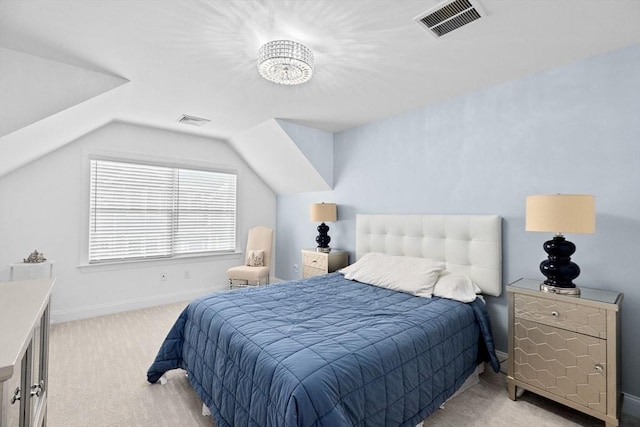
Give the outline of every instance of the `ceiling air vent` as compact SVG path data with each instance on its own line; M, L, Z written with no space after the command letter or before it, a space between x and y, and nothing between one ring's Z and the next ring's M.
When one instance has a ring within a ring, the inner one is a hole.
M184 114L183 114L181 118L177 121L180 123L187 124L195 126L203 126L210 122L210 120L209 119L201 118Z
M414 18L417 23L435 37L440 37L448 33L472 22L480 18L485 15L477 2L472 0L455 0L451 1L446 1L440 4L426 12Z

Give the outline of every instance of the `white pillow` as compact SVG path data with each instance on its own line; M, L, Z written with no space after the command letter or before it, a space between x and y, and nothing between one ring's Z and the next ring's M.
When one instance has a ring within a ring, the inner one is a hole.
M246 262L246 266L250 266L255 267L264 266L264 250L249 250L247 254Z
M393 256L380 253L368 253L355 263L341 270L346 279L353 280L415 295L425 297L431 297L433 288L440 273L445 269L445 263L425 258L398 256Z
M476 294L482 292L475 282L474 282L467 276L458 274L454 274L445 271L440 276L433 290L433 295L463 302L473 302L476 298Z

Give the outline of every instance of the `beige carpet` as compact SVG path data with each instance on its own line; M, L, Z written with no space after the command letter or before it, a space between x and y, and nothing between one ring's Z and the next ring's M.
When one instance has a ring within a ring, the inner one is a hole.
M186 304L180 303L78 321L53 325L51 329L48 427L130 426L159 426L178 427L215 426L211 419L201 415L201 403L181 370L168 373L169 381L164 385L146 383L146 372L169 329ZM425 421L424 426L489 426L498 427L604 426L603 422L529 393L516 402L508 400L504 375L487 372L481 376L480 383L450 401ZM624 419L622 426L640 426L639 419Z

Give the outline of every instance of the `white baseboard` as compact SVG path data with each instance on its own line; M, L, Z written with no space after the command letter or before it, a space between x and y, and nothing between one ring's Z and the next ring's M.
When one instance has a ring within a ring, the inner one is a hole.
M623 392L622 407L621 412L630 415L634 417L640 418L640 397L639 397ZM500 362L506 360L509 354L496 350L495 352ZM507 368L506 363L501 363L500 367L502 373L507 374Z
M104 315L150 307L160 305L192 300L199 297L216 291L209 288L203 288L197 290L186 292L179 292L148 297L115 302L115 303L100 304L70 309L53 311L51 313L51 323L59 323Z

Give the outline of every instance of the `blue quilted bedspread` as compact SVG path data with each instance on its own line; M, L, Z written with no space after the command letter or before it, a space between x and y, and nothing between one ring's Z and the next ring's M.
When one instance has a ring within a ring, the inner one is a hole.
M220 293L197 299L184 310L169 333L147 375L149 382L156 382L168 369L185 368L195 390L210 410L219 427L234 426L414 426L436 409L461 386L480 361L489 361L497 372L499 366L494 351L488 315L480 299L468 304L440 298L422 298L344 279L339 272L308 279Z

